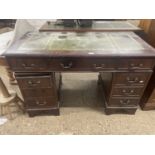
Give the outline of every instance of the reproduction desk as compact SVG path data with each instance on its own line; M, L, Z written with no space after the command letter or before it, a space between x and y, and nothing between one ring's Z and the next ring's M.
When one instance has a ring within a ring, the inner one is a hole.
M59 101L61 81L61 72L99 72L99 82L102 86L104 90L102 94L106 96L104 101L106 114L110 114L123 112L130 114L134 114L153 71L155 64L155 50L138 36L132 32L58 32L41 32L39 33L28 33L10 47L4 54L11 68L14 72L25 102L25 108L29 115L32 116L44 114L59 115Z

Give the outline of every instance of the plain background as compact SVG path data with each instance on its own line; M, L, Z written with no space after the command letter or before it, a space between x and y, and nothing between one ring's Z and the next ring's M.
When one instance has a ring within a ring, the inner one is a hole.
M151 19L155 18L155 5L153 0L88 0L11 0L4 0L0 2L0 19L60 19L71 18L75 19L79 18L88 19L140 19L150 18ZM155 137L153 136L67 136L63 135L61 136L0 136L0 154L3 155L7 154L12 155L27 155L31 154L36 155L55 155L59 154L70 155L89 155L96 154L94 155L113 154L118 155L134 154L138 155L147 154L149 155L154 154Z

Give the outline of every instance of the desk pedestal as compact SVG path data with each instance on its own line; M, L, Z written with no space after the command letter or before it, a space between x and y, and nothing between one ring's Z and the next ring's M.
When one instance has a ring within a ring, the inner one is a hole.
M61 80L61 74L59 73L55 73L51 72L53 73L16 73L15 75L17 80L25 102L24 106L30 117L32 117L36 115L59 115L59 107Z
M99 76L99 83L103 89L102 88L105 101L105 110L106 114L125 113L130 114L134 114L136 111L142 95L149 80L152 73L153 72L143 72L137 73L133 72L129 72L121 73L123 72L118 72L116 73L100 73Z

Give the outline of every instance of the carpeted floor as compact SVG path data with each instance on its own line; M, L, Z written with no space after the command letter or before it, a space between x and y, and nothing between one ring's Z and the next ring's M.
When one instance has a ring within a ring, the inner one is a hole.
M61 106L62 106L60 111L61 115L59 116L40 116L32 118L29 118L27 114L23 114L16 110L15 109L14 114L15 120L9 121L2 125L0 125L0 134L61 134L155 134L155 111L145 111L137 110L136 115L122 115L124 114L108 115L110 116L105 115L103 105L103 100L101 95L98 90L97 83L97 73L80 73L76 74L67 73L63 74L62 99L63 101ZM3 67L0 67L0 73L4 81L9 89L17 91L20 96L20 93L17 86L9 86L8 79L6 73Z

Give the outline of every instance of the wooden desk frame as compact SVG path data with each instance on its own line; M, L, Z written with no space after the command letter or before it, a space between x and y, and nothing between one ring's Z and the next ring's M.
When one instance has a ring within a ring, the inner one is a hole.
M19 85L21 91L25 100L25 108L30 116L40 115L44 114L59 115L59 101L61 82L61 72L99 72L99 82L104 89L105 98L106 102L103 101L103 105L105 102L105 110L106 114L123 113L134 114L141 99L141 98L153 71L155 64L155 50L136 35L130 32L126 32L132 39L132 37L144 48L141 50L114 50L99 51L97 50L90 51L84 50L74 50L67 52L64 50L22 50L18 50L19 45L21 45L24 37L13 45L5 54L7 60L11 68L14 72ZM118 32L116 35L120 35Z

